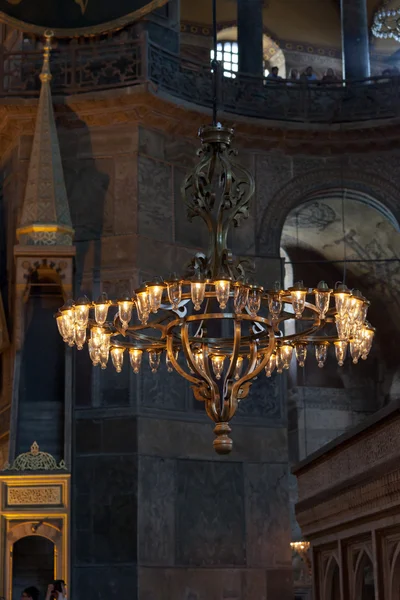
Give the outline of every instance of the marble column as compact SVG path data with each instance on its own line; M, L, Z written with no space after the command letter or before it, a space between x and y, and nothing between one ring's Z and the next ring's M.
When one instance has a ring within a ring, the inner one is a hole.
M239 71L243 73L262 76L263 74L263 16L262 12L263 0L238 0L237 7L238 36L239 56Z
M361 79L370 77L369 34L368 24L367 5L366 0L341 0L342 49L343 77L346 79Z

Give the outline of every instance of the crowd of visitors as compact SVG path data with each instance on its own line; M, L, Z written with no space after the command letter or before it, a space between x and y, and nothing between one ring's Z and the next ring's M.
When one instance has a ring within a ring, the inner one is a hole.
M266 78L268 82L275 82L282 81L289 85L294 85L298 83L307 82L316 83L321 82L327 84L335 84L340 83L341 79L337 77L337 76L332 68L328 68L324 76L320 79L319 79L311 66L307 67L301 75L297 69L292 68L287 79L285 81L279 74L279 67L274 66Z
M342 83L342 79L336 75L334 69L328 68L323 76L319 79L311 66L308 66L301 74L297 69L292 68L286 80L279 75L279 68L274 65L266 78L268 83L281 82L287 85L293 85L304 82L311 83L319 83L331 85L337 85ZM400 77L400 71L397 67L384 69L380 76L371 78L380 81L387 81L394 77Z

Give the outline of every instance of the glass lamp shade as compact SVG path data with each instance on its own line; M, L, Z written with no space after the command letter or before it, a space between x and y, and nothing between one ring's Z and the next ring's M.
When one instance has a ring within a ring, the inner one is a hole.
M113 364L118 374L122 371L122 370L124 354L124 348L118 347L114 347L112 348L111 349L111 356Z
M134 373L139 375L142 360L143 352L141 349L131 348L129 352L130 363Z
M157 350L155 351L148 351L148 355L149 363L151 370L151 371L154 375L157 371L159 367L161 358L161 352Z
M134 302L129 298L126 298L118 301L118 313L123 329L127 329L131 320L132 316L132 311L134 306Z
M283 344L280 348L280 353L283 363L283 365L284 369L288 370L289 369L293 354L293 346L289 344Z
M315 304L320 316L321 320L325 319L326 314L329 308L331 294L332 290L328 288L327 284L322 280L318 285L313 291L315 295Z
M307 293L307 288L305 288L303 282L301 281L296 283L293 287L289 288L291 296L292 304L296 319L301 319L303 313L305 308L305 304Z
M303 343L300 343L295 345L296 356L299 367L304 367L307 355L307 344Z
M205 289L206 285L204 281L197 280L191 282L191 296L195 311L199 311L204 300L205 294Z
M95 310L95 320L98 326L102 326L106 322L110 303L109 303L107 295L108 294L102 293L99 298L94 304Z
M335 349L335 353L338 364L340 367L343 366L345 359L346 359L348 343L346 340L340 340L334 342Z
M150 306L150 302L149 295L147 289L142 289L136 293L136 303L137 315L139 320L143 325L147 324L151 309Z
M153 313L157 313L161 306L163 293L164 289L164 286L160 284L148 284L147 290L148 290L149 303L151 312Z
M226 308L229 299L230 291L230 280L226 279L220 279L215 281L215 287L216 297L220 307L222 310Z
M75 324L80 328L86 328L88 323L89 314L90 306L91 308L91 303L87 297L79 298L74 307L74 312Z
M258 288L250 288L248 296L248 306L251 317L256 317L260 309L261 305L262 291Z
M174 309L178 308L181 301L182 295L182 286L180 281L179 280L175 280L168 283L168 297L171 304Z
M225 358L225 356L221 355L212 355L211 357L211 361L214 373L217 380L220 380L223 373Z
M327 357L327 353L329 345L330 344L322 342L320 343L316 343L315 346L315 354L318 365L319 368L323 368L325 364Z
M350 295L350 291L345 284L338 284L335 289L332 295L334 296L336 310L339 317L343 318L347 315L349 306Z
M247 305L249 290L248 286L243 285L239 284L235 285L234 292L234 309L236 313L241 313Z

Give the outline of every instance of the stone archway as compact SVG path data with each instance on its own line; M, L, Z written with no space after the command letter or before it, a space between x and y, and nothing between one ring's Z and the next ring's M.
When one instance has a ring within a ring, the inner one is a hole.
M36 521L24 521L13 526L7 531L6 540L5 555L8 559L6 567L5 580L5 590L7 590L10 598L12 593L13 559L13 551L14 545L23 538L32 537L42 537L47 539L54 544L54 577L60 580L64 578L63 566L64 560L64 552L63 533L56 525L42 521L34 520Z
M374 199L375 203L380 203L392 216L398 227L400 223L400 205L398 201L398 189L394 184L376 174L363 172L356 170L348 169L344 171L340 169L322 169L307 172L292 179L279 190L269 201L267 205L262 211L259 226L256 237L256 254L263 256L278 257L280 253L280 243L283 227L288 214L294 209L319 193L330 193L334 190L350 190L361 197Z
M332 555L327 564L324 578L323 595L323 600L340 600L340 570L338 562L335 556Z

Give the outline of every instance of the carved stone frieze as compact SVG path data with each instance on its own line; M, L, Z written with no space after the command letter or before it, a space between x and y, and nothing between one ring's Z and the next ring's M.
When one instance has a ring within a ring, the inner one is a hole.
M332 493L332 498L323 502L317 500L303 509L301 504L297 508L297 519L305 536L310 536L318 534L339 525L343 526L349 522L378 512L382 514L385 509L391 508L396 505L400 507L400 470L385 475L364 485L354 486L340 493Z
M62 502L62 491L60 486L25 486L11 487L11 486L7 488L7 502L8 506L20 506L24 505L28 506L43 505L60 505Z
M400 418L396 418L391 422L366 432L351 443L341 446L331 454L317 460L302 472L297 472L299 487L299 501L301 502L321 492L366 472L370 469L397 457L400 459Z

